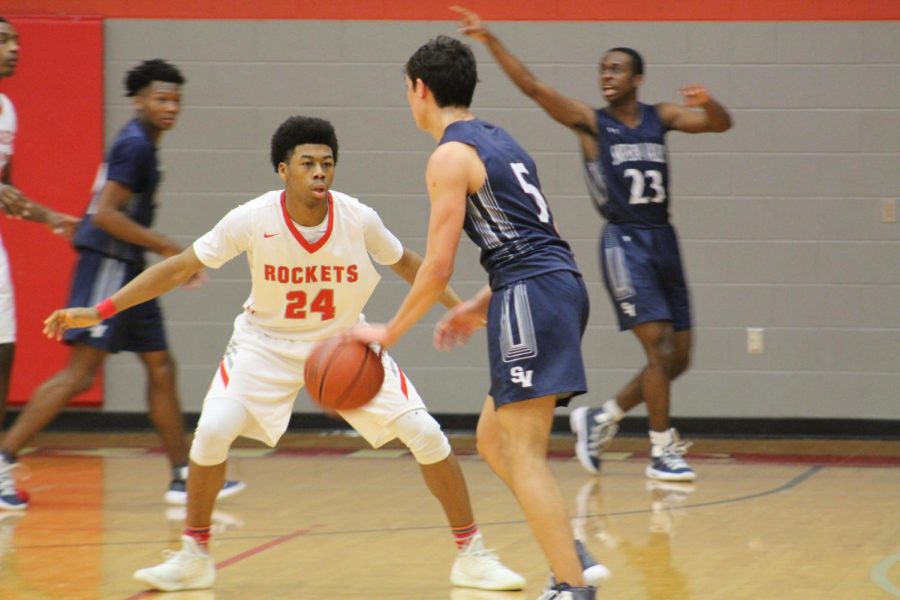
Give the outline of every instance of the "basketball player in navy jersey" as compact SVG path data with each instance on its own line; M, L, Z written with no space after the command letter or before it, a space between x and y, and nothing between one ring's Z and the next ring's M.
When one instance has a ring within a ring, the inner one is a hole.
M645 353L648 363L619 393L600 408L575 408L569 420L577 436L576 453L581 463L590 473L598 472L600 453L613 437L624 414L642 402L646 402L650 423L651 458L645 474L653 480L693 481L696 474L683 458L687 445L669 425L670 383L688 368L692 341L689 294L674 228L669 221L668 163L665 135L670 129L688 133L723 132L731 128L731 119L725 108L711 97L702 85L688 85L681 89L684 105L670 103L644 104L636 99L643 80L643 59L631 48L613 48L601 58L599 84L607 105L603 110L565 96L536 78L519 59L510 53L474 12L460 7L453 7L461 15L460 32L485 44L506 74L520 90L540 105L550 116L576 133L582 151L586 178L592 199L607 222L601 237L599 255L607 290L617 315L620 329L633 331Z
M451 278L462 230L481 248L481 259L490 283L472 299L453 307L435 329L435 345L443 350L466 341L472 332L486 324L492 383L477 426L478 451L514 494L541 549L549 561L554 578L541 600L586 600L595 598L594 582L607 571L576 547L563 496L546 459L554 409L587 390L580 346L589 311L587 291L568 244L560 238L540 186L535 163L526 151L504 130L474 117L469 109L477 80L475 57L468 45L441 35L419 48L405 64L407 100L417 126L433 136L438 145L427 162L426 183L431 203L425 258L411 289L391 321L356 333L356 337L391 347L433 306Z
M112 293L143 271L147 249L165 257L180 253L181 247L170 238L152 229L156 205L156 191L162 177L157 158L157 145L164 132L175 127L181 106L181 87L185 80L177 68L161 59L144 61L128 72L125 79L126 96L132 99L136 116L120 130L98 174L90 207L72 241L79 254L70 294L71 306L87 305ZM60 413L73 398L90 387L95 375L110 354L124 350L138 354L148 378L147 395L148 413L170 461L173 475L163 500L172 504L185 504L188 451L175 379L175 365L168 348L160 308L155 301L141 304L94 327L67 332L65 340L72 347L66 367L39 385L0 444L0 509L25 510L29 500L18 492L10 472L16 465L16 454ZM245 487L242 482L228 481L220 491L220 497L235 495Z

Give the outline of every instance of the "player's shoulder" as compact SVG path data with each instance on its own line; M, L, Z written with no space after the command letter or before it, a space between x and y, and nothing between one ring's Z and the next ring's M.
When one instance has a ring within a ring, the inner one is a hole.
M273 190L264 193L239 205L235 210L239 209L246 212L261 212L276 210L280 211L281 199L283 192L282 190Z
M332 201L336 206L343 207L355 213L364 214L374 212L374 209L357 198L336 190L330 190Z
M154 145L143 128L135 119L123 126L112 143L112 152L145 153L151 153L156 149Z

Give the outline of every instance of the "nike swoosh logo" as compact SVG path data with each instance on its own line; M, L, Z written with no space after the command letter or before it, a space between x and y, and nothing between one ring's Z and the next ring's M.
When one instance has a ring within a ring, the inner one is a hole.
M264 238L268 238L273 237L279 235L278 233L264 233Z

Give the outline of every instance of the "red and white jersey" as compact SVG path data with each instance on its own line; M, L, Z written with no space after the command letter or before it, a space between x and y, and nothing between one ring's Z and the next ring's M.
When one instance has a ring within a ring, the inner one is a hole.
M7 96L0 94L0 175L2 173L12 156L14 147L14 141L17 129L17 120L14 106Z
M403 245L385 226L376 212L356 199L332 190L328 198L329 207L321 237L312 243L303 236L287 212L283 191L272 191L233 209L210 231L194 242L194 251L204 265L216 269L242 252L246 252L251 272L252 290L244 306L247 321L272 336L312 342L327 338L360 323L362 310L380 279L371 259L383 265L395 264L403 255Z

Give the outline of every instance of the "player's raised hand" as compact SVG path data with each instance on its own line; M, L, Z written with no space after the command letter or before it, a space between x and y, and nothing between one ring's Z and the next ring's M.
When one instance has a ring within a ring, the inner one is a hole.
M444 351L450 351L456 347L464 345L475 331L485 325L481 308L474 301L465 301L458 304L444 315L436 325L433 336L433 343L436 349Z
M97 309L94 307L78 307L55 310L44 322L43 332L48 338L60 340L67 329L90 327L102 321Z
M707 103L710 98L708 91L705 86L698 84L689 84L682 87L678 92L683 96L685 106L692 107L699 107Z
M459 26L458 31L463 34L468 36L478 41L483 42L487 39L488 30L483 24L481 19L478 14L468 9L461 6L451 6L450 9L460 15Z

